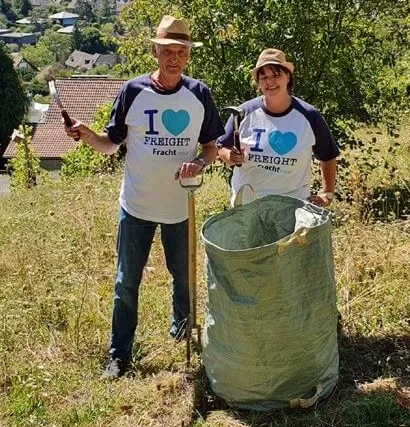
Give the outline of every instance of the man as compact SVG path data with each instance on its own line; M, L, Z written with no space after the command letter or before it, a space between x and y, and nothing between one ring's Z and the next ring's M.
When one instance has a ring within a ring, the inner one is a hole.
M160 224L162 242L165 254L167 267L173 278L173 313L170 334L176 338L184 336L186 319L189 313L188 269L188 243L186 191L182 189L177 179L194 177L215 160L217 153L215 139L225 132L207 87L203 83L181 74L190 59L190 48L201 46L201 42L192 42L187 24L182 20L164 15L153 40L152 53L158 63L158 69L151 74L143 75L126 82L117 97L112 109L110 121L103 134L97 134L84 125L74 120L74 126L66 130L69 136L77 136L97 150L106 154L114 154L123 140L127 143L125 170L119 201L120 205L117 248L118 256L112 323L112 332L109 353L110 359L102 378L114 379L124 375L132 357L132 345L137 324L138 292L144 267L147 261L156 228ZM198 141L201 149L197 157Z

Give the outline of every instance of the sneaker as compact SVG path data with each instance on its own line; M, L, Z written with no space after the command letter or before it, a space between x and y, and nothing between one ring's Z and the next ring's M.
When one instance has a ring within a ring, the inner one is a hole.
M186 320L180 322L178 326L174 325L171 328L169 333L171 337L175 339L177 342L182 341L186 339Z
M106 367L101 377L101 379L108 380L114 380L119 378L123 376L126 372L129 366L129 361L120 359L118 358L110 358Z

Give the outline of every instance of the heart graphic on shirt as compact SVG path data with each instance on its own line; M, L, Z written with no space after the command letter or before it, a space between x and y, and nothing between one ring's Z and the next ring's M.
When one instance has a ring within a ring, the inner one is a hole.
M176 136L182 133L186 128L190 122L190 118L189 113L185 110L174 111L174 110L169 109L164 111L161 117L162 122L167 131L171 133L172 135Z
M268 139L269 145L274 151L280 155L283 155L291 151L295 147L297 142L297 138L294 133L290 132L283 133L279 131L274 131L269 134Z

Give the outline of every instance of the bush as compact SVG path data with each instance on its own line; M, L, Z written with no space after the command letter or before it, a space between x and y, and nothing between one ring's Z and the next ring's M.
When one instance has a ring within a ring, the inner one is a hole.
M24 136L17 144L17 156L10 160L9 166L11 171L11 179L10 184L12 190L30 189L37 185L37 177L40 173L40 161L33 151L30 145L31 143L31 135L32 127L19 126L19 132Z
M61 176L63 180L72 180L72 179L89 177L99 173L112 173L118 168L120 155L119 153L109 156L96 151L84 142L80 142L75 149L68 152L62 159L63 162L61 170ZM109 117L112 104L110 102L101 106L97 109L95 118L93 123L90 127L97 132L101 132L109 121Z
M45 81L37 78L35 78L28 84L27 89L33 96L37 94L39 94L43 96L45 96L49 95L49 89Z

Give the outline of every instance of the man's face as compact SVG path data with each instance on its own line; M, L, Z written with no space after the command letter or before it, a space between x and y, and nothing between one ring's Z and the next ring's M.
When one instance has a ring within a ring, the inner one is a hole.
M181 75L189 59L190 55L190 50L188 46L176 44L162 45L157 44L153 46L153 54L157 59L159 68L161 72L164 76L173 77L177 77Z

